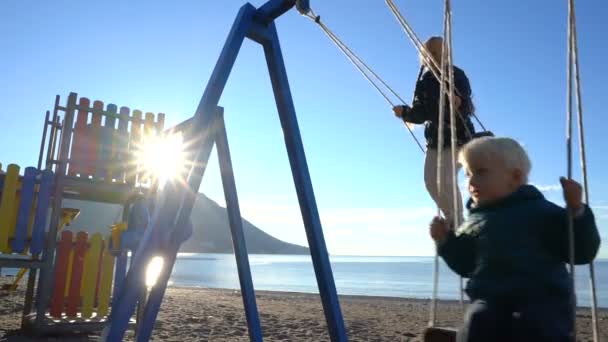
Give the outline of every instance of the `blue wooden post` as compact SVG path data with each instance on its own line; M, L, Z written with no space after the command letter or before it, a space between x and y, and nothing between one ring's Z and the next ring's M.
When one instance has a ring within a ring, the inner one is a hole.
M34 197L35 178L38 172L38 170L34 167L27 167L25 170L22 182L21 195L18 212L15 234L12 246L13 252L17 253L21 253L25 250L25 245Z
M164 296L170 276L176 260L179 249L182 243L191 237L193 228L190 221L186 226L175 228L170 237L168 236L161 251L155 254L163 258L164 263L156 283L150 293L144 308L142 318L138 324L138 328L136 335L138 342L144 342L149 340Z
M342 315L325 242L315 199L311 180L307 165L306 158L300 134L293 102L276 29L274 23L270 23L267 29L268 39L263 41L263 45L281 124L284 131L285 142L303 219L316 277L330 335L332 341L346 341L347 339Z
M223 111L220 107L216 119L216 132L215 139L221 175L227 208L238 272L242 297L251 341L262 341L262 332L259 318L254 289L242 223L242 219L239 206L236 186L229 148L225 124L223 118Z
M217 108L215 122L209 129L209 138L215 138L226 200L230 225L241 289L250 339L254 342L263 341L262 331L258 313L250 267L246 247L236 188L229 150L228 142L223 119L223 108ZM189 238L192 232L192 227L189 222L185 227L177 226L168 247L162 255L164 259L164 266L156 285L150 293L144 312L143 318L138 326L137 341L148 341L151 336L152 331L176 258L181 243Z
M162 270L157 280L156 286L152 288L143 312L142 319L138 324L138 328L136 334L136 342L148 342L152 334L153 329L162 301L163 296L166 291L167 286L177 255L180 244L173 244L160 255L164 261Z
M128 250L122 247L123 241L121 241L121 248L117 257L116 261L114 281L113 287L113 291L114 297L119 293L123 286L124 280L127 272Z
M142 292L145 287L145 273L148 264L158 249L161 241L159 241L159 234L162 230L166 231L172 217L174 217L177 209L177 203L173 200L169 200L164 196L157 199L161 201L157 206L162 210L155 210L150 225L143 235L141 242L137 249L132 256L132 262L122 287L114 296L112 304L112 309L107 325L102 334L102 341L121 341L123 338Z
M30 246L30 253L33 255L37 255L43 251L45 236L45 230L47 221L48 209L51 203L51 194L53 190L54 183L56 178L53 172L47 169L41 172L40 186L37 197L37 201L35 215L32 231L32 236ZM49 240L51 235L49 233ZM54 256L50 255L49 258Z

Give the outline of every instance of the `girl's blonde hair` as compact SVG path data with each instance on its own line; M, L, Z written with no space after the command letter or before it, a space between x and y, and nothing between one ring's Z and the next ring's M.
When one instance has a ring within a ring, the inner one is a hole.
M438 68L440 67L442 58L443 38L438 36L431 36L424 44L424 46L436 63ZM420 59L422 64L431 69L432 65L430 61L429 61L421 54Z
M519 170L522 172L524 183L527 183L529 174L531 170L531 162L524 148L514 139L502 137L482 137L473 140L462 147L459 154L459 161L466 169L469 165L484 162L499 161L503 164L502 166L510 170Z

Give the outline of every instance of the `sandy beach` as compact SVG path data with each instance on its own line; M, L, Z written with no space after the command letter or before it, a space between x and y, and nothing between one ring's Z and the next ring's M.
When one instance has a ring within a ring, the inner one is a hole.
M169 288L161 308L152 339L158 341L249 341L241 296L238 291L215 289ZM419 300L381 297L341 296L340 300L350 341L421 341L421 333L428 320L429 300ZM257 291L257 301L265 341L329 341L319 296L312 294ZM22 303L23 288L13 294L0 296L0 341L96 341L98 336L62 336L39 338L26 337L18 330ZM438 320L441 325L456 326L462 321L462 307L456 302L441 301L438 305ZM579 341L592 341L590 311L581 309L578 314ZM601 341L608 341L608 310L600 310ZM133 342L133 335L130 331L124 340Z

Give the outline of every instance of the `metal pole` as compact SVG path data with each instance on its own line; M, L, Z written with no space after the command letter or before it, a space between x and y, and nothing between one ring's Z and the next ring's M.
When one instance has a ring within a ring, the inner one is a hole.
M245 235L243 231L242 220L238 199L236 186L225 124L223 117L223 108L219 107L215 125L216 141L216 148L218 156L221 176L222 180L233 244L236 259L241 291L250 338L252 342L262 341L262 331L256 301L254 288L246 244Z
M274 23L270 23L268 27L269 40L263 45L276 103L284 133L285 142L301 211L320 294L330 335L332 341L347 341L346 333L337 293L317 207L302 141L298 125L295 111L278 37Z
M71 92L68 97L61 138L60 151L58 156L60 161L56 168L55 177L55 186L50 224L49 231L47 236L46 247L42 255L43 265L40 272L40 277L38 285L37 304L36 326L40 327L43 323L52 290L53 278L52 270L56 240L57 231L62 202L63 183L66 172L67 162L71 140L71 128L73 124L74 113L76 104L77 94Z
M47 130L49 123L50 110L49 112L47 109L45 117L43 128L43 132L40 146L38 162L37 166L38 170L40 170L42 165L42 161L44 149L46 138Z
M50 161L54 159L56 141L56 137L59 126L59 119L58 112L60 97L59 95L56 95L52 121L51 129L50 133L49 144L47 148L46 169L52 167L52 163Z

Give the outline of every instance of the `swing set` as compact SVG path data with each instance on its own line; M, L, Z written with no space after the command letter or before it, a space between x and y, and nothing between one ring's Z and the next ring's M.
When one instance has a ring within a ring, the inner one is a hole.
M120 341L129 327L135 326L136 341L149 341L180 245L192 234L190 216L213 146L217 151L250 341L262 341L263 337L254 291L224 120L224 110L218 103L243 42L247 38L262 45L266 59L312 259L316 278L331 341L348 341L322 228L274 20L293 8L319 26L393 108L398 103L389 98L394 95L402 104L407 103L325 25L306 0L269 0L258 9L248 3L240 8L193 117L170 129L170 133L180 132L187 145L186 155L190 165L181 174L183 182L169 181L161 186L153 178L139 174L137 163L121 168L110 156L132 161L128 149L116 154L114 142L131 146L129 139L145 130L162 132L164 113L155 123L153 113L143 120L141 112L128 115L130 110L95 102L91 108L89 100L71 93L64 108L56 99L55 109L67 113L61 126L55 114L51 121L47 112L43 143L47 126L51 127L50 152L55 150L57 132L62 129L57 159L54 152L47 155L47 171L27 170L23 178L21 191L38 195L37 209L27 207L18 222L23 227L32 210L44 211L51 204L53 214L46 240L43 228L37 228L38 215L31 232L19 229L20 234L32 240L31 257L12 259L4 265L30 268L26 304L28 314L32 307L36 269L41 271L37 295L37 312L24 321L39 329L47 316L59 315L68 310L71 319L79 309L78 317L89 319L93 305L101 312L95 326L103 326L102 341ZM121 229L113 230L109 242L100 237L77 236L74 244L73 236L64 232L58 244L66 249L56 248L61 200L65 193L78 198L124 204L123 221L131 221L126 226L138 226L136 237L121 236ZM387 5L441 86L439 124L442 132L445 118L445 100L453 104L457 92L454 86L452 62L451 0L445 0L443 28L443 58L438 66L392 0L386 0ZM568 100L567 117L568 177L572 171L572 80L575 84L585 199L588 204L587 181L574 0L568 0ZM424 341L453 341L456 329L438 327L436 315L439 260L435 253L432 300L428 327L424 332ZM594 270L591 263L590 272L592 291L592 321L594 341L599 339ZM3 196L15 196L18 174L13 170L2 176ZM160 257L164 260L155 285L145 284L146 268ZM52 281L54 267L72 267L71 278ZM88 134L95 134L95 139L113 142L101 149L88 145ZM77 279L86 265L99 268L86 279L87 288L81 287L86 281ZM106 300L113 279L102 270L112 268L116 262L112 300ZM455 125L451 125L452 140L451 163L456 164ZM0 251L8 250L9 234L0 235ZM153 207L132 200L134 193L153 202ZM76 268L70 263L70 255L77 255L85 261ZM0 233L17 221L5 221L0 214ZM131 265L126 273L126 250L132 251ZM455 106L450 106L450 122L456 122ZM106 157L90 161L91 150ZM423 148L410 127L405 125L423 153ZM138 219L129 220L129 210L137 213ZM571 256L570 273L574 282L574 264ZM101 114L110 128L101 127ZM1 212L16 211L13 204ZM443 146L443 135L439 134L439 149ZM482 130L487 131L479 118L475 117ZM93 252L94 256L86 258L85 251ZM135 130L126 131L130 121ZM87 117L90 112L93 120L89 125ZM570 256L574 254L571 237ZM21 243L13 243L21 251ZM444 163L439 158L438 169ZM438 189L442 185L438 176ZM78 292L82 288L87 295Z

